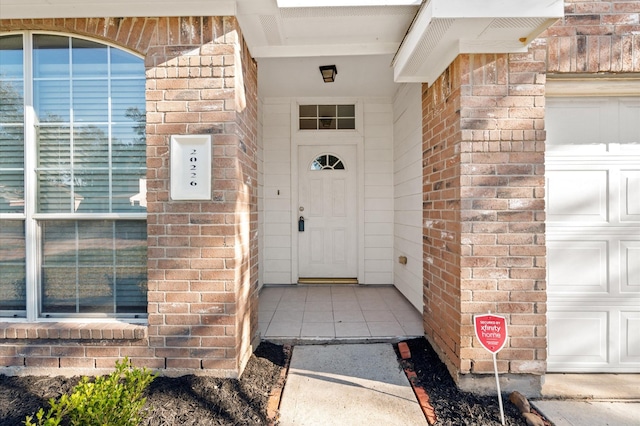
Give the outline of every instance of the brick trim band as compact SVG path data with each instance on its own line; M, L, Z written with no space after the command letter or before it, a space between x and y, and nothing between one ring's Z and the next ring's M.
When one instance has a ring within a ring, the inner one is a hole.
M5 339L44 339L67 340L138 340L147 338L147 326L143 325L115 323L76 323L57 322L53 323L0 323L0 340Z

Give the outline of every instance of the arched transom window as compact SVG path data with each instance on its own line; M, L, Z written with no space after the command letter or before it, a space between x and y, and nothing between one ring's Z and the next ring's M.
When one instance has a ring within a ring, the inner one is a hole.
M312 171L327 170L344 170L345 168L344 164L341 159L331 154L322 154L315 159L312 163L311 168Z

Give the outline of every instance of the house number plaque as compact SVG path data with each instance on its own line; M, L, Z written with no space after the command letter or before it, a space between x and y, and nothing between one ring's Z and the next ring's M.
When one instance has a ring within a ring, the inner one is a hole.
M171 191L171 200L211 200L211 135L173 135L171 139L170 167Z

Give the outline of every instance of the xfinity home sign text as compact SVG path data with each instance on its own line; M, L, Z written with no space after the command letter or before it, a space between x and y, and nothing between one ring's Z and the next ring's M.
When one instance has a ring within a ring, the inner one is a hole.
M483 315L476 315L474 318L476 335L484 348L495 354L503 348L506 342L507 334L506 319L503 317L490 314Z

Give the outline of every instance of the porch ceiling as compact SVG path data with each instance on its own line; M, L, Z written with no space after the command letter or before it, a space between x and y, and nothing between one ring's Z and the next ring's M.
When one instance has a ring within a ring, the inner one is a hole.
M467 53L512 53L526 51L529 43L564 14L564 0L550 0L543 2L539 0L484 0L480 2L476 0L459 0L455 2L448 0L431 0L423 4L397 53L393 63L394 69L394 80L398 82L426 82L430 84L442 73L458 54Z
M482 52L486 53L523 51L530 41L563 14L563 1L513 0L459 0L455 2L446 0L283 0L0 0L0 18L124 17L133 16L197 16L236 15L252 55L259 63L261 96L392 96L397 82L432 82L459 53ZM321 82L318 65L337 64L338 76L334 84L325 84Z

